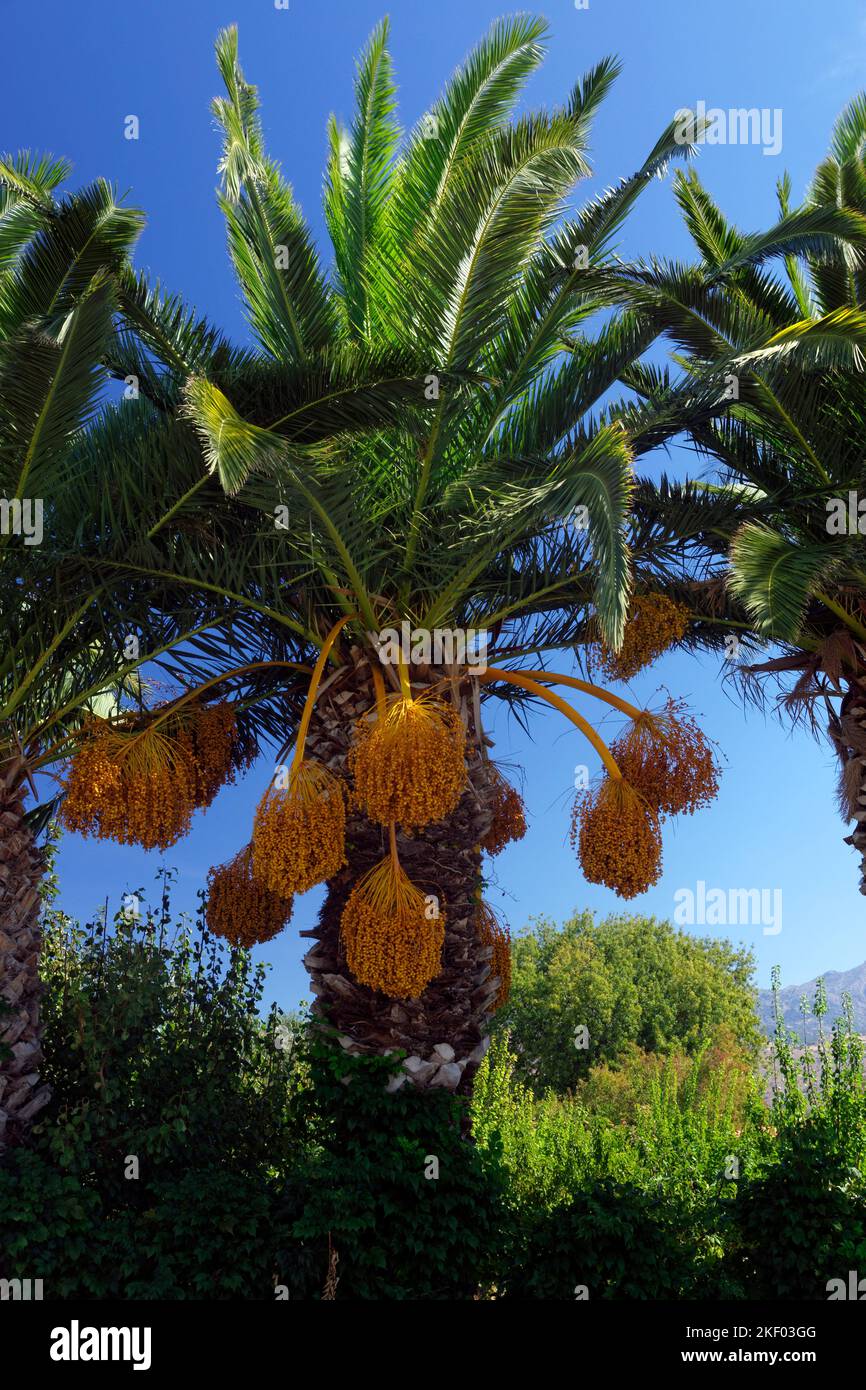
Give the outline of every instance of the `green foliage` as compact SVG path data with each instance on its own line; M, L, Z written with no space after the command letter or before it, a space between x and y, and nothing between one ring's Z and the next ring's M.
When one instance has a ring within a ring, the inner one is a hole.
M568 1205L537 1217L526 1230L519 1257L506 1276L501 1295L507 1299L674 1299L700 1296L700 1267L693 1248L691 1225L677 1204L633 1187L602 1180L579 1192Z
M773 973L777 1026L774 1042L774 1088L771 1111L775 1137L764 1143L761 1165L740 1187L730 1217L727 1262L731 1277L741 1285L745 1298L826 1299L828 1281L866 1267L866 1100L864 1089L862 1040L855 1032L850 998L845 998L843 1015L835 1020L829 1038L822 1027L827 1008L823 980L817 982L813 1009L820 1028L815 1049L798 1049L796 1036L785 1029L779 1004L779 972Z
M322 1148L308 1168L305 1186L295 1197L304 1206L291 1225L295 1238L318 1247L326 1269L328 1237L339 1254L339 1298L388 1299L447 1299L472 1297L479 1285L494 1279L506 1242L502 1202L502 1176L494 1149L476 1147L461 1130L462 1104L445 1091L423 1093L407 1084L394 1095L385 1086L395 1067L393 1058L352 1058L335 1047L319 1045L312 1048L312 1073L317 1105L317 1131Z
M498 1147L509 1178L509 1200L514 1207L566 1205L581 1188L599 1180L629 1182L653 1192L664 1191L697 1205L720 1190L729 1157L750 1154L758 1133L742 1119L743 1075L734 1064L721 1064L718 1059L654 1058L637 1069L628 1100L617 1097L623 1113L611 1118L588 1083L571 1096L561 1097L550 1091L538 1099L519 1077L517 1056L509 1049L509 1040L500 1036L494 1041L477 1080L473 1104L473 1132L480 1147Z
M730 1114L735 1124L741 1127L755 1094L754 1060L730 1032L722 1029L711 1045L703 1046L694 1056L678 1049L666 1055L643 1050L633 1044L612 1063L604 1062L593 1067L575 1089L575 1096L593 1113L607 1117L614 1123L634 1124L642 1112L654 1109L657 1096L686 1088L698 1099L707 1099L715 1107L722 1105Z
M505 1237L500 1173L494 1156L475 1147L465 1135L464 1108L447 1093L385 1092L394 1059L353 1060L323 1041L307 1046L304 1016L260 1015L265 973L244 951L231 951L188 922L172 927L168 876L159 909L135 918L128 898L111 925L104 921L81 928L58 910L48 910L43 958L46 1075L55 1099L34 1132L31 1148L9 1152L0 1170L0 1275L31 1271L56 1297L121 1298L268 1298L282 1284L292 1298L319 1297L328 1273L330 1248L337 1252L337 1298L471 1298L481 1279L492 1278ZM430 1156L438 1160L439 1177L428 1176Z
M258 1299L272 1297L275 1197L267 1179L213 1166L202 1169L192 1167L126 1184L130 1191L126 1204L87 1174L85 1154L67 1152L62 1161L55 1160L39 1145L34 1150L17 1152L0 1170L0 1208L4 1231L0 1252L2 1273L43 1278L51 1298Z
M387 1090L400 1057L352 1059L322 1034L308 1038L303 1015L261 1014L265 972L185 922L173 928L167 876L158 910L80 928L53 906L46 909L45 1067L56 1093L28 1148L8 1152L0 1166L0 1277L42 1277L49 1297L193 1299L456 1299L573 1299L584 1285L590 1299L825 1298L829 1281L866 1267L866 1120L861 1047L848 1012L812 1053L800 1056L780 1025L775 1042L776 1091L769 1109L760 1101L750 1060L731 1036L666 1055L632 1046L615 1061L596 1064L569 1094L535 1094L506 1035L496 1037L478 1076L471 1108L443 1091ZM826 1005L820 985L814 1008L820 1022Z
M129 898L110 926L105 920L82 928L53 907L46 912L43 956L45 1077L54 1087L54 1099L38 1123L30 1149L11 1151L0 1171L0 1266L5 1270L28 1267L59 1297L268 1297L272 1291L276 1187L309 1141L299 1117L308 1085L301 1027L293 1051L277 1045L278 1013L259 1016L265 973L244 951L231 951L186 920L172 927L168 875L159 909L135 918Z
M562 928L542 919L512 943L513 973L511 997L497 1015L496 1026L511 1033L519 1061L519 1072L540 1095L549 1087L561 1091L573 1086L601 1062L615 1062L632 1044L646 1051L666 1053L680 1048L693 1055L701 1045L728 1030L748 1053L756 1050L759 1038L752 983L753 960L750 953L715 938L694 938L652 918L614 917L597 924L588 912L566 921ZM581 1025L588 1030L589 1047L575 1047L575 1030Z
M727 1262L730 1278L741 1287L743 1297L754 1299L826 1299L828 1280L847 1277L848 1271L866 1267L866 1184L861 1171L845 1163L837 1152L833 1135L819 1114L801 1126L781 1133L775 1162L762 1175L743 1184L730 1215Z
M754 1135L738 1133L731 1116L729 1076L720 1071L708 1085L701 1066L695 1062L681 1085L673 1060L654 1059L649 1078L642 1076L641 1105L633 1103L634 1123L616 1123L577 1099L549 1093L538 1100L516 1074L516 1059L502 1037L494 1042L477 1082L473 1106L473 1130L479 1147L501 1152L516 1243L511 1263L497 1289L504 1297L573 1299L577 1285L585 1285L590 1298L683 1298L728 1288L728 1276L721 1263L720 1225L736 1185L725 1176L731 1155L744 1156L754 1143Z
M58 1097L40 1126L58 1156L83 1143L102 1190L116 1196L131 1187L123 1174L123 1155L136 1153L149 1176L168 1175L190 1166L229 1165L236 1171L254 1171L262 1165L280 1166L287 1158L288 1113L299 1084L296 1063L275 1045L276 1015L263 1024L259 1014L266 969L253 966L248 952L226 950L223 944L187 921L172 929L167 878L160 908L135 919L134 898L128 895L110 930L105 922L80 928L59 912L47 913L42 971L47 987L44 1009L46 1077Z

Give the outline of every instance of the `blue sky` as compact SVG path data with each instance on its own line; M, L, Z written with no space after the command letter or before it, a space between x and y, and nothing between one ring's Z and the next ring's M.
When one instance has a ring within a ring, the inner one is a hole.
M218 144L207 104L219 89L211 47L218 28L237 21L246 76L260 87L265 135L322 242L321 187L327 113L351 117L353 59L386 6L367 0L290 0L286 11L267 0L142 0L136 3L5 0L2 22L7 59L0 99L0 145L63 154L74 161L74 183L105 175L149 214L136 263L240 339L247 334L214 198ZM578 76L609 52L621 57L625 69L594 127L593 178L576 192L579 200L637 166L675 110L703 99L707 106L782 109L782 153L768 158L757 145L704 147L697 167L730 218L753 231L775 218L775 179L788 168L797 197L826 148L833 119L866 80L866 18L857 0L836 0L831 10L810 0L733 0L725 6L683 5L672 0L593 0L580 11L571 0L553 0L543 10L551 24L548 61L527 90L531 105L560 102ZM683 889L763 889L772 904L781 893L781 931L765 934L761 922L707 927L755 949L762 986L777 961L786 984L866 959L866 904L857 889L857 864L834 810L835 767L829 746L742 707L720 680L720 663L675 654L635 680L629 698L649 702L660 685L689 699L726 758L720 798L711 809L667 829L663 880L625 909L671 917ZM552 712L535 720L532 741L506 717L494 721L496 757L522 768L530 834L495 860L491 898L518 930L533 914L561 918L584 906L603 914L624 908L610 892L585 883L567 843L569 797L576 764L596 765L577 734ZM248 839L252 813L272 769L264 762L196 819L191 837L164 856L66 836L60 859L63 906L81 916L139 886L156 893L155 873L162 862L177 867L176 904L190 910L209 866L227 858ZM388 7L403 123L412 125L489 22L511 8L491 0L397 0ZM687 255L668 181L649 188L622 241L623 254ZM270 993L288 1008L306 993L299 928L311 926L321 897L316 891L297 903L290 929L260 952L274 967ZM645 471L684 469L683 453L648 460ZM139 140L124 139L125 117L139 117Z

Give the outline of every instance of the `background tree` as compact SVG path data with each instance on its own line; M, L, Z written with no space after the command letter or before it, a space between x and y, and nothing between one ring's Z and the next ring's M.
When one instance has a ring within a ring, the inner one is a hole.
M721 939L695 937L675 930L669 923L641 917L611 917L597 924L586 911L566 921L562 927L542 919L514 939L512 985L509 1000L496 1014L496 1031L510 1031L520 1073L540 1095L549 1087L561 1091L574 1086L600 1063L620 1061L632 1047L664 1055L680 1050L692 1056L728 1031L749 1055L755 1056L760 1039L753 982L754 962L750 952Z
M840 803L845 818L859 821L850 843L866 851L861 822L866 816L866 621L862 433L866 408L864 278L866 239L866 99L861 93L843 111L834 129L829 154L817 170L802 206L792 208L789 178L778 182L780 221L765 233L747 235L730 224L693 171L676 177L675 194L700 257L693 265L653 262L636 270L630 298L636 311L665 333L673 346L677 372L639 369L626 375L644 400L656 403L660 429L683 430L708 467L700 479L641 486L634 508L638 532L657 536L653 554L671 561L660 588L678 595L691 590L688 642L696 646L725 644L748 697L757 699L776 686L785 713L816 728L824 715L841 764Z

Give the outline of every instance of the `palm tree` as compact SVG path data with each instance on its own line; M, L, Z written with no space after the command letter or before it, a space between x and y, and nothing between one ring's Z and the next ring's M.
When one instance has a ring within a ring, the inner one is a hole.
M4 642L0 671L0 938L3 995L10 1015L0 1035L2 1074L0 1081L0 1134L26 1125L48 1100L47 1088L39 1085L40 1035L38 1016L39 892L41 857L24 805L32 773L27 759L28 720L44 702L47 684L56 686L56 706L63 706L80 680L103 693L119 667L99 641L98 626L83 624L77 641L72 635L80 615L42 532L53 533L57 484L66 450L89 416L99 387L98 354L112 318L111 279L139 231L140 214L119 204L103 182L57 204L52 195L69 171L64 163L24 156L0 164L0 238L3 247L0 275L0 481L3 490L0 581Z
M675 194L700 257L693 266L652 263L633 272L631 306L674 342L680 374L636 372L627 377L672 437L681 426L710 467L704 479L642 490L634 511L673 554L678 543L701 555L711 582L703 596L714 602L717 630L777 649L767 659L737 668L756 698L766 680L781 684L783 709L816 725L820 706L829 716L829 733L841 761L840 804L845 818L859 822L850 842L864 854L861 891L866 892L866 551L866 505L858 515L863 479L862 437L866 418L866 258L866 95L858 95L843 112L834 129L830 152L817 170L802 206L792 209L788 176L778 183L780 222L762 235L746 235L729 222L693 172L676 178ZM690 640L703 646L706 635L693 626ZM670 579L682 584L688 565Z
M96 358L131 394L69 439L52 491L54 545L44 556L46 592L91 596L88 627L74 607L74 654L59 664L48 605L33 625L31 663L55 674L39 705L27 685L28 728L16 731L35 771L72 757L63 784L66 823L87 832L168 844L228 771L269 741L277 748L276 784L265 793L250 844L211 876L210 923L236 945L269 938L288 920L293 893L327 880L327 896L307 959L318 1013L351 1052L405 1048L413 1081L468 1089L484 1048L485 1021L503 991L507 956L502 929L480 900L482 843L493 851L523 827L519 799L491 762L480 709L487 698L555 705L596 745L608 775L584 800L576 825L588 873L630 895L658 874L660 794L641 791L642 749L673 756L678 729L579 679L491 662L536 659L595 633L611 655L623 636L632 571L625 530L636 457L656 442L639 407L622 418L602 400L655 334L633 313L610 314L609 247L641 190L671 159L688 155L672 123L637 171L569 217L565 202L586 166L588 123L618 71L607 59L579 82L561 111L510 119L521 86L542 58L543 23L523 18L495 25L407 141L399 140L385 24L376 30L358 66L356 119L349 132L332 123L325 204L335 263L327 274L289 187L263 147L255 92L240 72L235 31L221 33L216 52L227 95L213 106L224 133L221 208L257 348L242 350L121 262L113 273L116 312ZM137 698L99 720L93 697L118 684L117 632L139 635L143 661L168 673L176 690L169 700ZM547 687L557 679L600 697L630 719L629 781L590 725ZM236 722L228 763L196 743L189 717L204 697ZM423 639L445 638L445 651L416 649L383 662L388 630L406 625ZM458 644L470 629L490 634L486 667ZM161 793L175 778L187 789L179 809ZM622 843L608 836L612 812L628 819ZM74 699L58 688L57 670L76 679Z
M296 737L293 761L263 797L250 846L212 876L212 924L238 941L272 934L283 923L279 903L325 879L328 892L306 958L317 1013L349 1052L405 1051L412 1081L467 1090L484 1050L486 1021L503 990L503 935L481 902L482 853L522 830L519 801L490 760L481 707L489 698L553 704L594 742L631 830L621 844L604 841L612 807L596 792L576 824L588 874L632 894L657 874L657 805L628 797L615 760L591 727L548 687L560 681L601 697L646 731L645 717L626 702L574 677L500 665L566 648L592 629L612 653L622 639L632 575L626 528L635 457L656 442L634 409L627 424L601 402L656 335L636 314L609 315L609 246L641 191L674 158L688 156L672 122L638 171L570 215L566 199L585 173L589 122L618 72L607 59L577 83L562 109L512 118L515 100L542 56L543 22L522 18L496 23L405 141L396 123L387 23L376 28L358 64L355 120L347 131L331 120L324 206L335 262L327 274L289 186L263 146L256 93L242 75L233 28L218 36L217 59L226 94L213 104L223 135L221 195L230 252L259 350L228 383L204 361L189 372L146 330L142 340L161 365L155 393L182 402L171 427L194 426L209 472L257 517L243 533L260 541L278 515L283 549L279 613L307 641L316 664ZM354 389L359 372L387 393L375 420ZM486 669L458 644L471 631L489 635ZM142 551L137 573L155 568Z

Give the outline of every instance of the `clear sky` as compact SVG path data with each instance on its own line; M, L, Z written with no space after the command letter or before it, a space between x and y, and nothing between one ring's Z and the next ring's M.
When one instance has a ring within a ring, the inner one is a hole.
M73 159L75 183L105 175L149 214L136 263L241 340L246 332L214 197L218 143L207 105L219 89L211 47L218 28L237 21L246 76L259 86L269 152L281 162L318 237L322 240L321 191L327 114L351 117L353 59L386 6L376 0L292 0L281 10L270 0L88 0L83 4L3 0L4 78L0 94L0 147L46 151ZM551 0L543 10L552 25L548 60L529 88L528 101L541 105L562 101L576 77L610 52L624 60L624 71L595 125L592 178L576 193L579 199L636 168L676 109L688 105L781 109L782 153L767 157L758 145L704 147L699 160L700 174L731 218L752 231L775 218L775 179L788 168L797 197L826 148L833 119L866 80L866 16L858 0L835 0L832 6L807 0L731 0L725 5L682 4L675 0L593 0L582 10L570 0ZM866 902L858 891L857 861L834 810L835 767L830 747L743 708L721 683L720 663L676 654L635 680L631 698L649 701L659 684L690 699L727 759L720 797L713 808L666 830L664 875L657 887L625 908L672 918L682 889L764 890L763 920L690 928L727 935L755 949L762 986L776 962L787 984L866 959ZM575 764L596 765L575 731L552 712L535 720L532 741L506 717L495 721L496 757L522 767L531 830L495 861L492 898L517 930L537 913L561 919L577 907L606 914L624 907L609 891L585 883L566 841ZM267 761L197 818L191 836L165 856L66 835L59 864L65 910L86 917L108 897L113 908L125 890L157 891L153 876L162 862L177 867L176 905L191 909L209 866L229 857L248 839L253 810L272 770ZM412 125L489 22L511 8L502 0L394 0L389 9L403 124ZM623 254L688 255L668 181L650 187L622 242ZM297 903L292 925L260 953L274 965L270 993L288 1008L306 993L299 929L311 925L321 896L317 890ZM688 460L680 453L645 461L645 470L681 471ZM140 139L124 139L126 116L139 116Z

